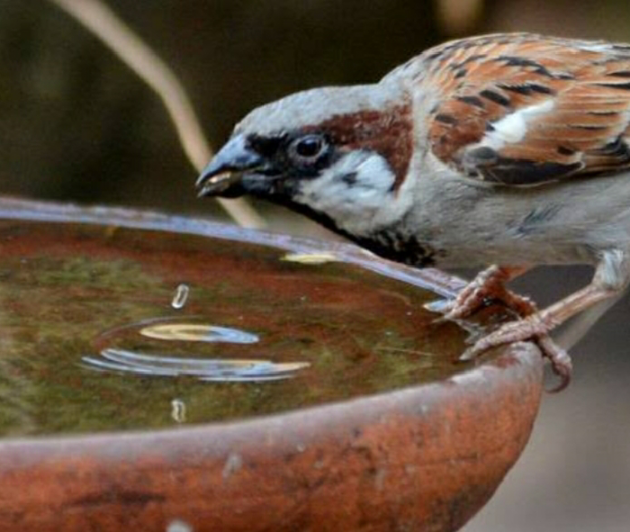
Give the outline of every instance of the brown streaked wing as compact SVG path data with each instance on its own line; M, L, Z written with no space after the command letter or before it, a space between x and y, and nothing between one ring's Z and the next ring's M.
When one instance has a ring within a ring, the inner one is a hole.
M498 35L455 41L427 51L417 59L423 62L424 74L418 82L439 86L442 100L430 113L429 138L433 153L446 164L457 168L469 177L500 184L521 186L541 184L575 175L593 175L618 171L630 167L630 149L628 145L630 118L630 46L546 38L533 34ZM508 126L502 120L525 109L540 109L526 117L525 130ZM507 129L516 134L504 137Z

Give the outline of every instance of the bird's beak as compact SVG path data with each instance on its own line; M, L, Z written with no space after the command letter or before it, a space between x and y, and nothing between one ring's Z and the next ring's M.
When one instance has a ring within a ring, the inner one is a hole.
M196 183L199 196L216 196L231 197L240 196L245 192L242 188L241 184L243 173L258 167L263 163L263 158L246 145L245 138L241 135L237 135L228 141L214 157L202 172Z

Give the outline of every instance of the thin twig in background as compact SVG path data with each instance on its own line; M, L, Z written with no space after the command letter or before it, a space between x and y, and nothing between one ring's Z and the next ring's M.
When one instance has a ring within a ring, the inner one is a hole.
M183 87L173 72L157 54L148 46L107 6L98 0L49 0L78 21L96 36L156 92L162 101L175 127L181 144L187 157L199 173L211 158L212 153L189 99ZM224 209L240 226L261 228L266 223L253 208L243 199L233 200L217 199Z

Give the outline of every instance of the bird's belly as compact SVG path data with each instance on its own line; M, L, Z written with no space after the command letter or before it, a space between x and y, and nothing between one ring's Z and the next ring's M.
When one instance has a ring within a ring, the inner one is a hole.
M516 243L497 243L480 247L459 246L447 247L447 249L434 264L442 268L480 268L492 264L511 265L515 266L526 265L596 264L598 260L597 256L589 246L570 245L560 245L552 243L542 245L537 243L528 244L527 242L520 241Z
M442 267L475 267L490 264L596 264L603 250L619 249L630 253L630 174L620 174L615 176L587 178L531 188L521 188L502 186L489 187L470 184L461 179L446 180L435 187L433 198L430 185L423 187L423 195L409 220L408 227L416 227L417 240L435 251L436 265Z

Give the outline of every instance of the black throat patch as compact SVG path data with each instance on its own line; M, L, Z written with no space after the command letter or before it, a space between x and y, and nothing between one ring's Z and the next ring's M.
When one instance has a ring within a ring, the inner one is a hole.
M436 265L436 258L441 254L429 245L418 241L415 237L410 237L391 230L383 230L366 237L355 237L351 235L345 235L360 246L369 250L379 256L390 260L418 268L432 267ZM338 232L343 234L343 230Z

